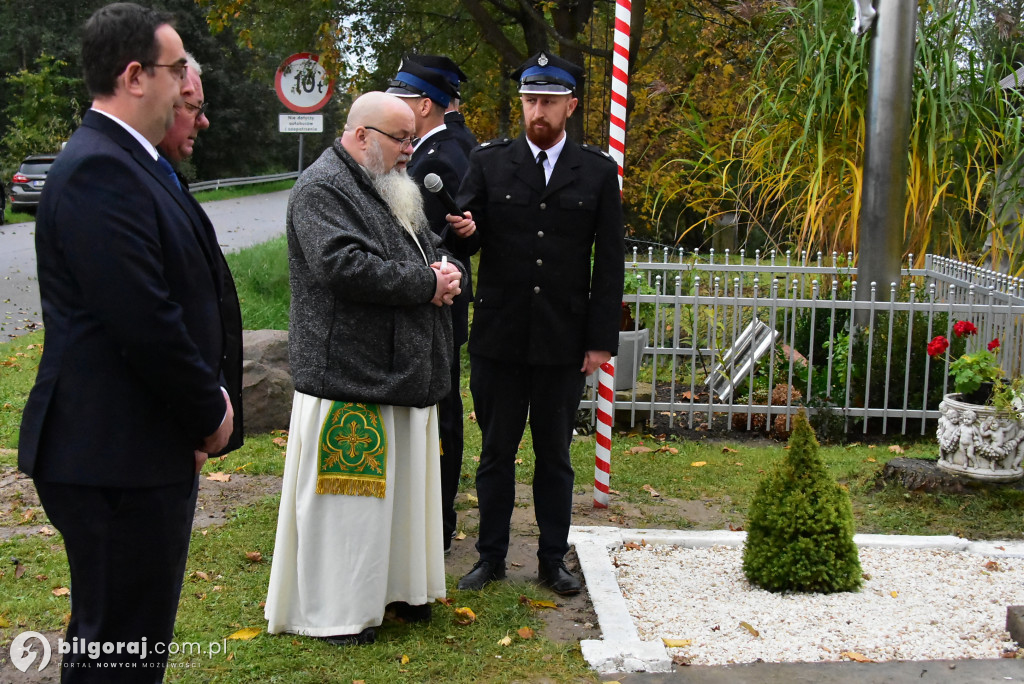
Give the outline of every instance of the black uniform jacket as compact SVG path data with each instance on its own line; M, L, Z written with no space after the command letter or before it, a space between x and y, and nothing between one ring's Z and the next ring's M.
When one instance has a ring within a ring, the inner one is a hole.
M452 198L456 195L468 167L467 154L450 130L446 128L430 136L416 149L407 167L407 171L420 187L424 200L424 210L431 229L444 240L446 245L467 267L466 276L460 284L462 291L455 299L452 306L452 319L455 348L465 343L468 337L468 314L469 304L472 300L472 285L467 255L459 253L460 241L448 240L448 224L445 218L448 211L436 194L427 191L422 184L427 174L436 173L441 179L445 190Z
M222 423L225 407L220 386L238 390L241 322L233 290L212 226L194 199L176 185L149 154L125 129L99 112L89 111L50 171L37 215L36 244L39 284L46 338L37 378L23 414L19 447L19 468L35 478L60 483L118 487L165 486L195 478L194 449ZM231 398L238 414L242 402L237 394Z
M471 212L478 228L476 234L465 240L467 252L481 250L472 331L469 343L470 354L517 363L544 364L581 364L586 350L617 352L624 269L624 230L616 163L600 149L567 140L546 186L524 137L484 143L470 154L470 166L457 198L460 207Z

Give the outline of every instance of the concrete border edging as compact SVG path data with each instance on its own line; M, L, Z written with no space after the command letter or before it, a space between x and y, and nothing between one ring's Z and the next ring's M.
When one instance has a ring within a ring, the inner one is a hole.
M739 547L745 542L746 533L741 531L682 531L659 529L626 529L596 526L571 526L568 541L574 546L603 638L582 640L580 644L582 653L588 664L600 674L619 672L672 672L672 661L662 641L641 641L620 589L610 552L628 543L704 548L715 546ZM911 549L939 549L999 557L1024 557L1024 541L974 541L954 536L932 536L855 534L854 541L860 547Z

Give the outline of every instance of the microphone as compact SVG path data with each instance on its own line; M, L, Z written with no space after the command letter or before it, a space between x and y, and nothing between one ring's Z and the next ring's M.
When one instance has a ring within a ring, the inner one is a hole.
M451 215L464 216L463 212L444 188L441 178L435 173L429 173L424 178L423 183L425 188L431 193L436 195Z

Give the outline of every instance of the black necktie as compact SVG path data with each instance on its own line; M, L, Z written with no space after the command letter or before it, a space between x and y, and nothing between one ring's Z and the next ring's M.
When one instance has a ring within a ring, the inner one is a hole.
M162 156L157 156L157 164L167 173L174 184L180 191L181 188L181 184L172 166L168 160Z
M543 180L546 186L547 180L547 176L544 163L547 158L547 153L542 149L537 156L537 166L540 171L542 175L541 176Z

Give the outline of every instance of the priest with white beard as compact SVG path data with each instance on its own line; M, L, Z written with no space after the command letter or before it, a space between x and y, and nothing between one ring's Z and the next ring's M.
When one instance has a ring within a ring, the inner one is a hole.
M408 622L430 621L430 602L445 595L440 489L437 402L448 392L453 344L450 307L463 272L427 226L420 191L404 170L415 142L413 113L398 97L370 91L353 102L342 137L302 174L291 193L287 215L291 297L289 348L295 390L272 568L265 610L269 633L289 633L322 638L339 645L373 643L387 607Z

